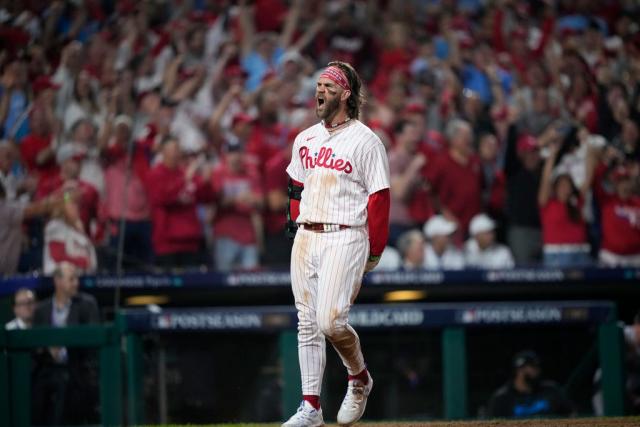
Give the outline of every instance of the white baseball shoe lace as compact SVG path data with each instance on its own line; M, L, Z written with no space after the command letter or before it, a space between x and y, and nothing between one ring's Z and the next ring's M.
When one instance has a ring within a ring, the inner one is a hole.
M368 382L365 386L361 380L349 380L347 392L344 398L337 416L337 421L340 426L349 426L357 422L362 416L365 410L368 397L371 391L373 384L373 379L367 371L368 378Z
M316 427L323 426L324 423L321 409L316 410L308 401L302 401L295 414L287 421L281 427Z

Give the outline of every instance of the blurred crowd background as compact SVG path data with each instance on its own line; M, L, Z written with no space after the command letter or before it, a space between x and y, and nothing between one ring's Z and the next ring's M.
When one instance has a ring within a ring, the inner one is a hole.
M422 269L502 268L537 265L560 267L607 266L640 266L640 6L636 1L614 0L529 1L507 0L333 0L306 2L298 0L179 0L173 1L85 0L54 1L0 1L0 276L39 271L49 274L64 260L85 273L183 268L226 270L288 267L290 243L285 236L287 166L296 133L316 122L314 93L318 71L333 59L352 63L366 82L367 100L361 119L379 135L388 150L392 183L391 237L379 269Z

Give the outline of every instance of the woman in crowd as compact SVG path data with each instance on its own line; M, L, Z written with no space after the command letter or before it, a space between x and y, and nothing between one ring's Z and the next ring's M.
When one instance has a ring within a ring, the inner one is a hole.
M589 254L590 248L587 237L586 224L582 214L584 203L584 196L578 191L570 173L554 167L558 159L558 154L560 147L560 140L556 137L548 145L549 154L545 161L538 193L538 201L542 228L543 246L543 264L548 267L577 267L589 265L591 261Z
M85 231L76 200L77 198L72 191L66 191L63 195L64 203L54 209L51 220L47 223L44 233L45 246L44 251L44 274L52 274L61 263L66 261L76 266L78 270L86 274L95 272L97 268L97 260L94 246L90 238Z

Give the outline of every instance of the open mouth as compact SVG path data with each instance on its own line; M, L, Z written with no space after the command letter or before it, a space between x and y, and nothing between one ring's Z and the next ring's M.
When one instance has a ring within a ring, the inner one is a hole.
M317 98L317 106L319 107L323 105L325 101L323 98Z

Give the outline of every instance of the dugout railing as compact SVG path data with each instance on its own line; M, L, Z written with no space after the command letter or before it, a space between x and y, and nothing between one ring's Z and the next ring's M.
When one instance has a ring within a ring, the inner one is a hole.
M100 366L100 409L102 425L107 426L144 424L143 361L141 334L148 333L203 331L216 332L250 331L279 334L279 348L283 379L282 397L283 413L293 412L299 403L300 387L296 335L296 312L289 306L264 307L169 309L158 311L132 309L119 311L115 323L102 326L71 327L63 329L42 328L23 331L0 331L0 424L10 426L30 426L30 382L31 350L48 346L89 347L98 349ZM458 303L360 305L353 308L350 320L358 330L411 329L441 329L444 409L443 413L446 419L468 418L467 358L466 329L489 326L514 327L521 325L598 325L598 351L602 375L602 386L605 414L611 416L624 415L623 341L614 303L606 301L544 301L537 302ZM128 403L125 417L124 394Z
M64 328L38 328L23 330L0 331L0 426L29 427L31 423L31 389L32 351L51 346L94 348L98 350L99 366L99 394L101 421L103 426L122 426L122 382L121 339L123 332L121 325L115 324L89 326L72 326Z

